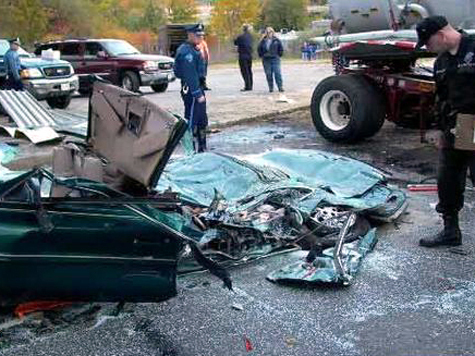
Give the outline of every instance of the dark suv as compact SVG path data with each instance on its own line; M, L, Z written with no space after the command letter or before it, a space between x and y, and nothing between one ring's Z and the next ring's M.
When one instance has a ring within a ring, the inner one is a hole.
M89 74L95 74L112 83L132 91L138 91L140 86L150 86L156 92L164 92L170 82L176 79L173 73L173 59L168 56L143 54L126 41L114 39L75 39L71 40L55 41L41 44L36 48L35 53L40 54L42 50L50 49L60 51L61 58L70 62L79 78L79 92L84 94L90 91L91 85L88 79Z

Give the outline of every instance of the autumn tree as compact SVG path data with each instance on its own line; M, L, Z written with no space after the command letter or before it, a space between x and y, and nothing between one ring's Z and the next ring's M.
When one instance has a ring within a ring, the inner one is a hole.
M155 42L159 27L167 21L166 9L169 2L174 4L176 15L186 19L192 18L196 12L195 0L0 0L0 13L2 17L0 24L0 37L20 36L24 42L29 43L46 39L54 39L68 37L108 37L123 38L128 40L133 39L135 43L150 43Z
M220 0L215 2L211 17L211 23L212 31L215 32L219 37L230 38L237 34L241 30L241 26L246 23L253 24L258 20L260 9L260 4L259 0L243 0L239 1L233 0Z
M84 37L96 35L100 20L100 15L96 10L94 3L88 0L43 0L44 6L48 16L50 37Z
M277 30L285 28L287 29L302 30L309 24L308 4L308 0L264 0L261 14L263 26L270 26Z

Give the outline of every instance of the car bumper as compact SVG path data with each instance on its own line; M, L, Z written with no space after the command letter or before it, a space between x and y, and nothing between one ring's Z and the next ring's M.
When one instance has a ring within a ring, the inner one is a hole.
M157 84L161 84L171 82L175 80L176 78L172 70L168 71L150 72L146 72L142 71L140 73L141 85L145 86Z
M79 88L79 84L78 77L74 75L68 78L48 79L43 78L41 79L27 79L22 81L25 87L36 99L40 100L45 99L51 97L69 95L71 94Z

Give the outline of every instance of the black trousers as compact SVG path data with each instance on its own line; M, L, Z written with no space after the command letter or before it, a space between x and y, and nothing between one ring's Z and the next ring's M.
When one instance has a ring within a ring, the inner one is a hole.
M473 184L475 184L475 151L460 150L448 147L450 148L443 148L439 150L438 185L439 202L436 209L439 213L449 215L457 214L463 208L464 202L464 194L468 169L470 168L470 176Z
M19 81L15 80L12 76L9 76L6 81L5 84L5 89L11 90L15 90L20 91L24 90L24 88L23 84L20 79Z
M245 84L244 89L251 90L252 90L253 86L253 81L252 64L252 60L250 57L249 59L245 58L239 58L239 64L242 76Z
M182 99L184 103L185 108L184 117L188 120L191 131L193 135L193 145L196 152L203 152L207 150L206 133L207 128L208 124L208 119L206 105L206 101L202 102L203 103L198 102L196 98L194 98L186 85L182 85L181 93ZM203 94L204 97L204 91Z

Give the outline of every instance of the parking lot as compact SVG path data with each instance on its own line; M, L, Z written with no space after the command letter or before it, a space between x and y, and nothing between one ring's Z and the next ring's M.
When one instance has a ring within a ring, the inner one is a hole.
M418 238L437 232L440 222L434 208L437 198L435 193L408 193L408 211L397 222L379 225L378 231L379 243L363 262L361 270L352 286L342 287L274 284L265 279L268 273L304 256L299 252L271 257L230 270L234 283L234 292L223 289L221 281L205 272L180 276L178 283L178 296L164 303L146 304L127 303L122 311L116 313L114 304L83 304L61 310L36 313L17 325L4 315L0 329L0 355L45 355L52 356L69 354L80 355L301 355L469 355L475 353L473 319L475 300L475 285L473 281L474 253L473 191L469 189L461 219L465 242L462 250L445 249L427 250L418 246ZM284 65L285 95L296 103L276 103L277 96L267 94L261 71L256 74L256 93L238 93L241 83L237 69L228 67L212 69L210 76L209 108L211 121L222 128L210 134L210 151L242 156L279 148L313 149L336 153L366 162L386 172L390 183L405 190L407 184L429 179L435 175L436 151L434 147L420 143L418 131L399 128L387 122L379 134L358 145L339 145L328 143L315 132L308 109L297 110L300 105L307 105L314 84L331 72L331 67L312 64L289 64ZM165 94L146 94L147 98L175 111L181 111L178 84L174 83ZM70 111L86 112L87 98L74 98ZM251 106L264 120L248 119ZM40 146L40 150L48 150L49 146ZM243 119L242 124L229 124Z

